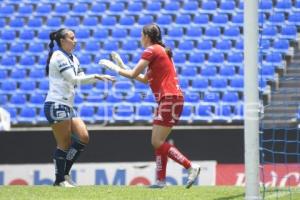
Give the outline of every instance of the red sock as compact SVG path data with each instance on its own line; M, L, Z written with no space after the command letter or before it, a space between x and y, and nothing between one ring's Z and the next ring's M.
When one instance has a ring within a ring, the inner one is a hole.
M186 169L190 168L191 166L191 161L184 156L175 146L171 145L168 151L168 157L169 157L173 160L181 165Z
M156 179L160 181L164 181L166 177L166 169L168 157L168 152L171 146L170 144L166 143L165 143L160 146L160 147L155 150L156 160Z

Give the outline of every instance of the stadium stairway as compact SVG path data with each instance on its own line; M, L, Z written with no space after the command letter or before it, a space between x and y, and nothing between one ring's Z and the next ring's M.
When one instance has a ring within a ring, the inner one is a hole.
M288 64L285 72L280 79L278 87L273 90L271 96L271 100L269 104L265 106L264 111L262 115L262 128L266 129L273 128L297 128L300 123L300 108L300 62L300 51L299 46L295 46L295 53L293 58L289 64Z

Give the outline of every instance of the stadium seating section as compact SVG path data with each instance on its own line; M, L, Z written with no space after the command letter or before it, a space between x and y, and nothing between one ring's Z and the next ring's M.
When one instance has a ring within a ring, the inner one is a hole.
M62 27L69 27L75 31L78 40L78 44L74 52L81 62L81 66L87 74L92 73L104 73L117 76L118 81L114 84L101 82L91 85L78 86L75 101L75 105L78 110L78 114L89 124L98 124L106 121L113 124L151 123L156 103L148 86L119 76L115 73L98 66L97 62L102 58L110 58L110 51L118 51L128 66L134 66L138 61L143 50L140 42L141 30L143 25L155 22L161 26L165 44L173 49L174 61L178 74L181 86L185 94L185 103L181 123L193 124L202 123L240 123L243 119L243 79L244 75L243 60L243 0L126 0L80 0L76 1L62 0L57 1L45 0L0 0L0 105L9 111L14 125L27 124L42 125L46 123L43 111L43 104L49 85L44 69L48 52L49 32ZM293 56L292 42L297 42L297 32L300 26L300 0L262 0L259 4L259 17L260 35L259 88L262 93L270 93L269 82L277 79L277 70L285 68L285 55Z

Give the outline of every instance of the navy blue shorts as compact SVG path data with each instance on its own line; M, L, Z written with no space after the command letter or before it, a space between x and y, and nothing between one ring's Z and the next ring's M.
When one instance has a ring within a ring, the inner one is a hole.
M65 120L69 120L73 118L73 117L77 117L77 115L76 111L72 108L66 105L61 104L53 102L45 102L44 106L44 110L45 116L48 121L50 124L54 124Z

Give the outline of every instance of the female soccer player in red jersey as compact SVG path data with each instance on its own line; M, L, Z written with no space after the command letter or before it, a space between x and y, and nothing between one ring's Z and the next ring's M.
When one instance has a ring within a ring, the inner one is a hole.
M145 49L137 65L131 70L125 65L120 57L117 53L112 53L113 60L117 63L117 65L108 60L100 60L99 64L116 71L121 75L129 78L133 78L144 83L149 83L150 86L158 104L153 123L152 135L151 142L155 150L156 162L156 184L149 187L154 188L163 188L165 185L166 171L167 161L168 157L180 164L187 169L189 173L186 188L190 188L197 178L200 172L200 167L196 165L192 165L191 161L184 156L175 146L165 142L172 129L172 126L177 123L181 114L183 108L184 100L182 92L179 86L175 68L172 58L172 51L163 44L161 31L158 25L154 24L143 26L141 42ZM141 74L146 67L147 69L145 76Z

